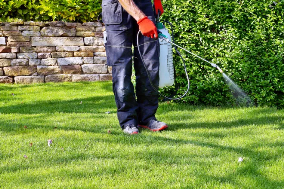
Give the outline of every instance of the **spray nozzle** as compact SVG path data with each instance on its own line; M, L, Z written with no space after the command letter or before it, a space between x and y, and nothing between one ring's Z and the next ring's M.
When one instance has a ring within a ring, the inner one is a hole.
M213 67L217 68L218 66L216 64L212 63L210 63L212 67Z
M220 73L224 73L223 72L221 68L217 66L217 70L218 69Z
M223 72L219 66L213 63L210 63L212 67L213 67L217 68L220 73L224 73Z

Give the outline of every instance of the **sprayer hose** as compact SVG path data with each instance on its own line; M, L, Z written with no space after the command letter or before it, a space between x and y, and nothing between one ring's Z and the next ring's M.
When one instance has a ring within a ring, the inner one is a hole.
M150 75L143 58L140 50L139 40L139 36L141 33L141 31L138 31L137 36L137 45L138 51L142 61L148 77L150 83L153 89L166 99L171 100L179 100L185 96L189 91L190 85L189 77L186 69L185 61L180 53L177 49L176 47L175 49L177 53L178 53L181 58L182 59L185 72L186 76L188 82L187 89L184 94L176 98L171 98L164 95L159 92L159 91L154 85L151 80L151 79Z

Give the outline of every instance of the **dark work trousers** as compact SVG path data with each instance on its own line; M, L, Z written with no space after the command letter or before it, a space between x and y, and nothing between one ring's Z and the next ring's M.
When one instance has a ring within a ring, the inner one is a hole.
M123 9L118 0L103 0L102 5L102 15L107 34L107 41L105 45L106 49L108 66L112 66L113 86L113 90L117 107L117 114L120 125L123 129L126 124L145 124L150 120L155 118L155 114L158 107L158 94L152 87L137 48L137 34L139 30L136 20ZM152 82L156 88L158 88L159 76L159 44L158 40L152 39L139 34L139 48ZM143 11L145 15L155 23L151 0L134 0L135 4ZM132 65L133 49L134 51L134 67L136 79L136 92L134 91L134 87L131 81L132 69Z

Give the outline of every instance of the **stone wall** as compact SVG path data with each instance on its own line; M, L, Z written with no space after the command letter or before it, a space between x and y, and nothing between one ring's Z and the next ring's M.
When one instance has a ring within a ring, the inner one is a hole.
M103 40L103 34L104 28L99 22L77 23L53 22L15 22L13 23L0 23L0 83L32 83L55 82L67 82L88 81L111 80L111 68L106 66L106 55Z

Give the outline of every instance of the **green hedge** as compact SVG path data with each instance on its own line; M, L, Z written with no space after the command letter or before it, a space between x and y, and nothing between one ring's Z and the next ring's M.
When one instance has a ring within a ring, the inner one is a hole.
M15 19L13 18L21 19L25 21L67 21L84 22L89 21L93 21L97 20L97 16L101 11L101 0L40 0L2 0L0 3L0 9L1 21L7 21Z
M231 0L188 1L180 0L164 0L165 13L163 14L161 19L165 21L169 21L174 24L174 35L177 43L189 50L210 61L219 65L229 77L239 85L252 99L256 105L262 105L284 107L284 62L283 58L284 46L284 1L248 0L239 1ZM222 76L217 69L185 52L181 51L186 60L191 82L190 94L185 97L182 101L192 104L201 104L218 106L221 105L232 105L234 102L231 93ZM181 88L178 92L180 95L185 89L186 82L179 57L175 55L175 60L177 72L177 86ZM167 89L169 94L175 91L175 89Z

